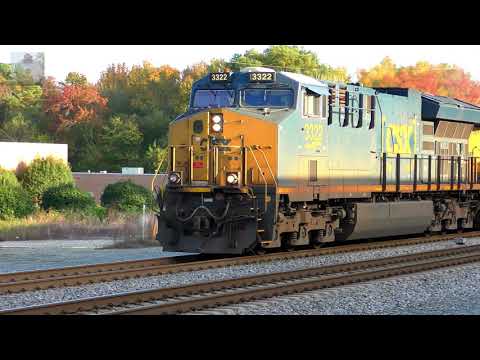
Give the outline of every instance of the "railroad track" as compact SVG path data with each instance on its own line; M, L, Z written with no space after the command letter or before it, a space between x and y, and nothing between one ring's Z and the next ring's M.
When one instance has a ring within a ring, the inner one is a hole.
M443 241L458 238L459 234L447 234L428 237L419 237L407 239L391 240L329 247L320 249L299 250L291 252L283 252L254 256L218 258L213 258L203 255L190 255L143 260L110 263L25 272L0 274L0 294L13 293L19 292L80 285L103 282L181 272L202 270L216 268L298 258L378 249ZM463 238L480 236L480 231L473 231L461 234Z
M115 315L140 315L177 314L221 306L268 298L277 296L357 283L471 263L480 261L480 245L438 250L414 254L306 269L286 272L266 274L218 281L199 283L179 287L148 290L78 300L4 311L0 311L0 315L16 314L21 315L88 314Z

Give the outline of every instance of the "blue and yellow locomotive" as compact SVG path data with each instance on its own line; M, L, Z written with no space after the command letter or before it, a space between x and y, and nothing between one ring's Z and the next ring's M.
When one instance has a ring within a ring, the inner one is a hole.
M480 107L454 99L421 93L412 89L390 88L368 88L360 85L320 81L304 75L261 68L246 68L234 73L212 73L196 82L192 88L189 110L170 123L169 130L168 173L166 188L158 197L160 208L157 238L166 250L205 253L241 254L275 248L289 249L305 245L318 247L328 242L367 238L473 228L477 224L480 185L478 181L476 152L480 131Z

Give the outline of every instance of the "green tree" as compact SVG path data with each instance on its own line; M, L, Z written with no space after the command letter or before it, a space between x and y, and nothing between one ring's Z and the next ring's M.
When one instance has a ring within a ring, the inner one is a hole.
M140 213L143 209L143 205L145 205L147 210L153 209L155 205L154 199L151 191L130 181L126 181L122 182L107 185L101 197L101 202L103 206L124 212L133 213Z
M50 209L61 210L71 210L82 211L91 209L97 207L94 198L87 192L82 191L72 184L64 184L58 186L52 187L45 191L42 198L42 207L46 210Z
M349 77L345 68L335 68L325 64L320 63L317 55L311 51L306 50L302 47L282 45L277 45L267 48L262 53L254 49L249 50L242 54L234 54L229 63L235 72L245 67L258 66L271 67L278 71L285 71L299 73L325 80L349 81Z
M65 80L65 83L69 85L85 86L89 84L88 83L86 76L77 72L69 72Z
M167 165L167 161L166 157L167 153L167 148L165 147L162 148L155 140L153 143L149 145L145 154L145 168L147 171L152 173L156 171L161 164L159 172L166 171Z
M109 170L118 171L125 166L137 166L143 163L140 159L140 153L143 136L135 122L130 119L124 119L114 115L103 128L100 137L100 150L103 155L103 160L109 165Z
M0 128L0 139L5 139L11 141L30 141L34 138L34 134L35 130L33 125L31 121L25 119L22 113L19 113L14 116L3 123L3 124Z
M46 158L37 158L32 161L20 177L24 189L27 190L37 204L40 204L43 194L51 187L67 184L72 184L74 181L70 168L63 160L49 156Z

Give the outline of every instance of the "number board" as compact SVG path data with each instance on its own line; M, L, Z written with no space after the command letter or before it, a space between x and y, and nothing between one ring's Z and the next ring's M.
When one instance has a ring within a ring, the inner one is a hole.
M249 73L249 81L252 82L275 82L276 80L276 73L274 72L253 72Z
M229 82L231 81L231 77L230 73L210 73L210 81L213 82Z

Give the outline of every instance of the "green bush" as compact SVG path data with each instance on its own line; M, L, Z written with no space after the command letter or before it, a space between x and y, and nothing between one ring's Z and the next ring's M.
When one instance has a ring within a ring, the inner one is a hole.
M63 184L61 185L48 188L44 193L42 197L42 207L46 210L51 209L60 210L71 210L82 211L90 208L94 208L96 205L94 198L89 193L81 191L72 184Z
M35 211L35 207L33 203L32 199L28 193L21 187L17 185L8 185L4 186L0 186L0 220L8 220L14 218L20 218L25 217L31 214Z
M29 192L36 203L40 203L43 195L49 188L65 184L73 184L74 180L70 168L63 160L52 157L48 157L46 158L35 158L32 162L21 176L21 181L24 188Z
M16 187L20 186L20 183L19 183L17 178L13 171L9 171L2 168L0 168L0 186L12 186Z
M154 206L154 200L150 191L143 187L135 184L129 180L130 181L118 182L113 184L109 184L105 189L102 195L101 202L103 206L124 212L135 213L141 212L145 203L146 209L151 210Z

